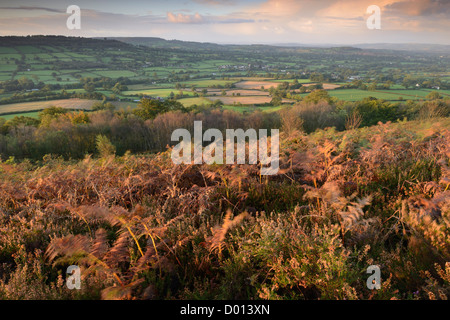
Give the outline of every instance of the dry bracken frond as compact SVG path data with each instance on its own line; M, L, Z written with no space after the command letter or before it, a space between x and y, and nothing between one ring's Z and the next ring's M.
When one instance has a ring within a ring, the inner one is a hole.
M231 210L228 210L225 216L222 226L216 228L210 240L210 251L214 251L218 250L220 252L223 248L225 237L228 231L234 227L242 223L243 220L249 216L247 212L242 213L232 219L231 218L232 214Z

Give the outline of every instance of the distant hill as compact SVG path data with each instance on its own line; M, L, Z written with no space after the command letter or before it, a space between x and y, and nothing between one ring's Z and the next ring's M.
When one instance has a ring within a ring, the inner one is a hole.
M422 52L439 53L443 53L450 54L450 45L430 44L403 43L375 43L373 44L356 44L352 46L363 49L370 49L393 50L416 51Z
M187 41L175 40L166 40L161 38L153 37L109 37L107 38L100 38L103 39L118 41L123 42L129 44L140 46L145 46L154 48L177 49L182 49L199 50L199 49L206 50L216 50L225 46L213 43L207 43Z
M120 49L129 49L132 47L125 42L123 42L111 39L98 38L71 37L47 35L34 35L32 36L0 36L0 46L5 47L10 46L10 47L26 45L31 46L56 45L63 47L69 47L75 50L78 48L96 48L100 45L106 47Z
M335 51L351 51L356 52L361 49L366 50L401 51L439 53L450 54L450 45L430 44L400 43L399 44L389 43L358 44L350 45L326 44L313 44L291 43L255 44L222 44L206 42L201 42L174 40L168 40L156 37L108 37L103 39L114 40L134 45L154 48L177 49L193 51L204 50L212 51L223 50L227 51L248 50L268 50L277 48L283 50L301 49L308 50L313 48L328 49Z

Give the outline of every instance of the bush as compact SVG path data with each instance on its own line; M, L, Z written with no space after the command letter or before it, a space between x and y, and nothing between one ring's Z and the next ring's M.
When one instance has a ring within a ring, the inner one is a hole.
M116 150L115 146L111 143L109 139L104 135L97 135L96 140L96 142L97 150L101 157L104 158L115 154Z

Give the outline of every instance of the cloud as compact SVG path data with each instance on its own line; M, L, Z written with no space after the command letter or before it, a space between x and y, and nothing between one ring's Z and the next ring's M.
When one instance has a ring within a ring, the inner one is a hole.
M45 7L29 6L20 6L18 7L0 7L1 10L24 10L28 11L33 10L47 11L48 12L61 13L66 12L61 10L50 8Z
M310 33L314 32L314 24L312 20L308 19L309 20L304 20L290 21L288 24L290 28L294 30L299 32Z
M315 43L395 42L408 41L449 43L448 31L450 27L450 0L256 0L249 1L229 0L178 0L162 1L157 5L147 6L153 0L136 0L125 4L106 6L100 6L98 2L107 2L111 0L77 0L81 8L81 30L68 30L66 26L68 15L62 7L55 9L49 4L50 0L44 0L39 7L28 0L1 0L0 9L0 35L57 34L84 36L155 36L170 39L235 43L271 43L292 42ZM366 12L367 7L375 3L381 8L382 30L376 31L368 30L365 21L370 16Z
M211 5L215 6L220 5L231 5L236 4L236 0L193 0L194 2L205 5Z
M167 20L172 23L183 23L188 24L197 23L204 23L204 19L203 18L199 13L195 13L194 15L183 14L181 13L175 14L171 12L167 12Z
M220 16L203 16L197 13L193 15L189 15L180 13L176 14L172 12L167 12L167 21L171 23L190 24L230 24L237 23L235 24L248 23L252 23L256 20L234 17L232 15Z
M435 15L450 14L450 2L447 0L410 0L408 1L398 1L391 4L385 6L386 12L392 14L396 14L404 16L426 16Z
M357 17L336 17L330 16L326 16L323 18L335 20L353 21L364 21L364 17L363 16Z

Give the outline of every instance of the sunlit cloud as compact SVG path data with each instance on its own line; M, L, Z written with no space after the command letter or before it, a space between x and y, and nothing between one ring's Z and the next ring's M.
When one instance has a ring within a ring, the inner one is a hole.
M407 1L401 0L385 6L386 13L392 13L400 15L413 16L423 16L425 17L435 15L446 15L449 19L450 9L450 1L442 0L411 0Z
M167 12L167 20L172 23L200 23L204 22L204 21L203 17L198 13L193 14L195 15L182 14L182 13L175 14L171 12Z
M297 42L324 43L393 42L405 41L450 43L450 18L450 1L436 0L252 0L245 1L229 0L180 0L154 1L130 0L123 4L100 0L94 2L79 0L82 16L82 30L68 31L65 24L68 14L66 14L64 4L69 1L62 0L50 5L51 0L44 0L40 6L34 6L31 0L4 0L0 16L0 35L55 34L87 36L103 35L108 36L158 36L163 38L211 42L264 43ZM381 9L382 30L367 30L366 21L370 14L366 12L368 5L377 4ZM100 7L100 2L106 6Z

